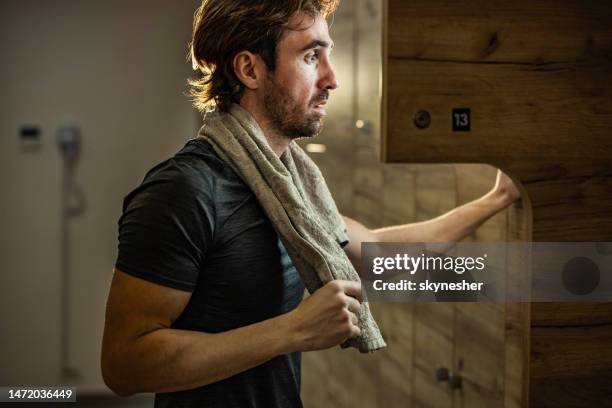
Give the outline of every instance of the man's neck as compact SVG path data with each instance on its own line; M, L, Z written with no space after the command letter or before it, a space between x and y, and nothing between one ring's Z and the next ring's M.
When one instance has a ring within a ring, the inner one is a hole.
M240 104L242 107L248 111L258 124L262 131L270 147L276 154L279 158L283 154L289 145L291 139L277 132L264 113L256 104L249 103L243 100Z

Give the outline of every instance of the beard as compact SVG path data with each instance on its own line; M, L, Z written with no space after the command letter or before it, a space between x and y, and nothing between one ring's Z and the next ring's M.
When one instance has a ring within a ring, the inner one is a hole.
M319 134L323 128L321 117L313 113L305 112L290 94L285 87L277 83L269 76L266 84L266 88L264 96L264 108L271 124L278 133L290 139L295 139L305 137L313 137ZM328 98L329 90L324 90L309 102L308 107L313 106Z

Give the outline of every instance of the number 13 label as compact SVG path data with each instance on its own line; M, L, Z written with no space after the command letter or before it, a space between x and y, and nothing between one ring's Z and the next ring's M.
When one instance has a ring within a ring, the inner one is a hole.
M470 131L470 108L452 108L452 132L463 131Z

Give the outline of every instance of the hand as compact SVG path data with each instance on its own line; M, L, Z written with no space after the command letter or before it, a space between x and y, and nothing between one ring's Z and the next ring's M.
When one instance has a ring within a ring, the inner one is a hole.
M505 204L508 205L518 200L521 196L520 192L514 182L504 173L500 170L498 170L495 185L492 191L493 194L502 198Z
M294 338L295 349L299 351L305 351L325 349L342 343L346 340L360 335L357 316L363 300L361 292L361 286L359 282L340 280L335 280L329 282L300 303L297 308L288 314L290 325L290 335Z

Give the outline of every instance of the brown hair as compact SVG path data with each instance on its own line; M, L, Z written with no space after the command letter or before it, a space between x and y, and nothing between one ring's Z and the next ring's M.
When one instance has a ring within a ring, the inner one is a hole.
M336 10L339 0L203 0L201 6L195 11L192 36L189 46L189 56L194 70L198 70L203 74L200 78L187 80L191 87L189 94L193 99L194 106L202 112L214 107L226 112L233 101L238 103L245 87L237 78L233 69L233 59L238 52L247 50L261 56L269 70L274 71L276 65L277 45L286 29L291 29L288 25L289 18L300 11L314 17L318 13L325 18Z

